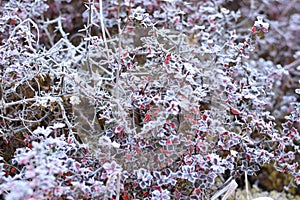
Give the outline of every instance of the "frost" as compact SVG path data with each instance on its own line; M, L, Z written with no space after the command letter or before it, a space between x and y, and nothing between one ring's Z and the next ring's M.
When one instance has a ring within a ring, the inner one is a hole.
M225 14L226 15L230 13L230 10L229 10L225 8L221 8L221 12Z
M263 17L262 16L258 16L256 22L255 20L254 26L258 27L262 27L263 32L268 32L269 27L269 23L265 22L263 22Z
M280 1L255 1L233 4L224 0L212 1L149 0L103 1L84 1L84 6L69 0L56 0L51 4L46 1L11 1L1 2L0 33L0 138L1 143L0 170L0 191L3 198L10 199L117 199L206 199L219 198L212 194L226 198L237 188L234 178L225 183L217 177L237 177L245 173L255 176L260 167L272 163L276 170L291 174L295 179L295 183L300 184L298 160L300 151L298 146L300 113L299 96L299 37L299 14L294 12L299 5L299 1L292 1L289 7ZM268 19L259 16L253 20L257 13L263 13Z
M152 193L152 199L155 200L167 200L171 199L169 195L170 193L167 189L164 189L160 190L154 190Z
M80 104L81 101L79 97L77 96L71 96L70 98L70 102L72 105L76 105Z
M33 134L38 135L40 134L44 136L44 137L48 137L52 132L52 129L49 127L46 128L46 129L43 127L38 127L37 129L33 131Z
M63 123L56 123L53 125L53 129L57 129L65 127L65 124Z
M33 189L29 187L28 182L24 181L15 181L11 183L8 183L2 186L7 191L12 191L6 195L5 199L10 200L24 199L24 198L28 199L32 199L31 197L34 193ZM12 189L14 190L11 190Z
M99 144L107 146L110 146L115 148L119 148L120 147L120 143L119 145L118 143L114 141L112 142L110 138L105 136L103 136L99 138L99 141L98 139Z

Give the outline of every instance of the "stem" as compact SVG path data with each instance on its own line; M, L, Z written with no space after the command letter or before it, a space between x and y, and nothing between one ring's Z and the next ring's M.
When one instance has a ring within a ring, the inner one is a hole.
M99 8L100 22L102 35L106 51L107 56L107 60L109 57L109 53L108 48L106 35L105 30L103 13L103 4L102 0L100 0L99 3L99 5L100 3Z
M118 65L116 79L116 98L118 103L117 110L117 114L119 117L120 106L119 101L120 93L119 88L120 90L119 83L120 71L122 66L121 65L121 48L122 50L121 41L121 36L122 32L121 27L120 10L120 0L118 2L118 17L117 15L118 21Z
M87 37L86 46L86 59L87 65L89 72L89 76L92 77L92 68L90 62L90 56L89 49L90 43L90 39L87 38L90 38L91 34L92 22L92 9L91 5L93 2L93 0L91 1L89 1L88 9L89 11L89 16L87 22L87 27L88 29L86 31L86 39Z
M245 178L246 192L247 200L250 200L249 193L248 182L247 173L245 170Z

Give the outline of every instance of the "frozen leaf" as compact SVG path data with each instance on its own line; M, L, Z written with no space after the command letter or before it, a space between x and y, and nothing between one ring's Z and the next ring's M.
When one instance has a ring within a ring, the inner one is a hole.
M77 96L71 96L70 98L70 102L72 105L76 105L80 104L81 101L79 97Z
M254 26L261 28L262 28L263 32L268 32L269 26L269 24L265 22L263 22L263 17L262 16L258 16L256 22L255 20Z

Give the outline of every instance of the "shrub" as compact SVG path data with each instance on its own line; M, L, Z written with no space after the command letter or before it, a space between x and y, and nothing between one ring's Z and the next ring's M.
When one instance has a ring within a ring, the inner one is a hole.
M293 1L288 4L276 1L247 3L235 2L236 7L226 1L127 1L84 1L85 11L74 1L41 1L12 1L2 3L0 65L1 72L0 111L1 151L0 194L7 199L164 199L183 198L208 199L223 186L227 187L223 179L236 180L245 174L253 176L265 165L272 164L278 171L291 174L297 185L300 181L298 154L300 109L299 102L299 75L297 67L299 63L299 47L292 36L299 34L297 26L299 2Z

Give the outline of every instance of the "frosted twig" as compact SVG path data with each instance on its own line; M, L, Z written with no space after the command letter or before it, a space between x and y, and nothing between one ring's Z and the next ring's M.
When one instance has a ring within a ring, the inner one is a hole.
M106 184L106 188L105 195L105 197L108 190L110 182L110 180L112 180L114 176L117 176L117 187L116 196L116 200L119 200L120 196L120 175L121 177L120 172L115 172L117 173L114 173L110 175Z
M245 171L245 178L246 192L247 200L250 200L249 193L248 182L247 171Z
M211 200L215 200L224 193L225 193L222 199L222 200L226 200L236 189L238 186L238 185L235 180L235 179L231 178L233 177L229 178L224 184L224 187L222 188L214 194L211 198Z
M281 15L282 17L287 15L287 14L289 11L294 5L298 0L294 0L292 1L286 6Z
M100 4L99 7L99 12L100 22L101 28L103 39L104 42L107 55L107 58L109 58L109 54L107 42L105 28L104 24L103 9L103 4L102 0L100 0L99 3Z
M32 45L32 36L30 30L30 24L32 24L34 28L35 28L37 32L37 36L36 43L38 46L39 42L39 37L40 37L39 33L39 29L37 25L32 19L28 18L27 18L15 27L11 33L9 38L7 39L9 40L13 39L12 38L15 34L18 29L20 29L25 32L26 40L28 44L27 47L31 49L34 53L35 51L35 50ZM24 30L24 27L21 27L26 23L28 23L28 30Z

